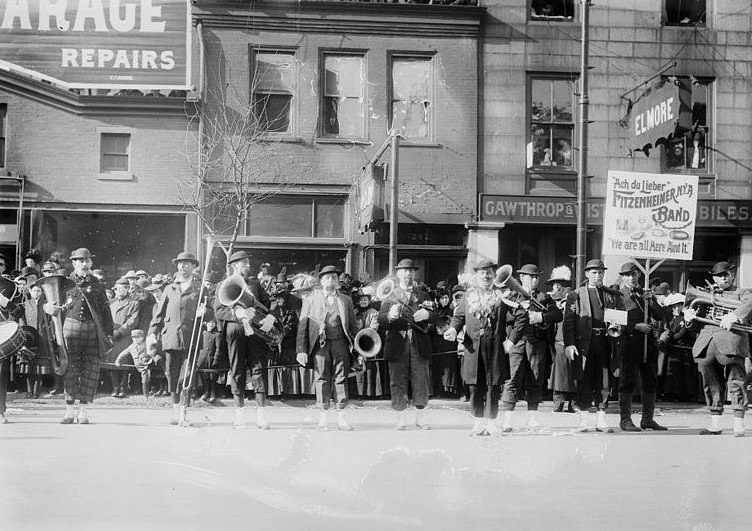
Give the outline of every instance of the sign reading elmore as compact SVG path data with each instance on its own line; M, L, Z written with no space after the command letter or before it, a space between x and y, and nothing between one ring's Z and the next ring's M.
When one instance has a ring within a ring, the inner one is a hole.
M0 66L34 75L70 88L132 88L155 89L188 89L190 84L190 2L186 0L0 0Z

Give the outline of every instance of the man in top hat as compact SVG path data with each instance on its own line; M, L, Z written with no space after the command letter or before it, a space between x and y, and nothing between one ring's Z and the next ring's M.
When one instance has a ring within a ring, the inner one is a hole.
M159 342L166 360L165 373L176 417L169 422L174 425L188 426L187 409L190 399L190 390L184 390L185 379L190 379L192 367L188 366L187 361L195 355L200 345L200 328L193 323L204 314L207 320L214 317L210 314L205 315L207 311L205 301L199 300L201 289L200 282L194 278L194 271L200 265L194 254L189 252L181 252L172 260L178 270L174 280L165 287L163 295L156 307L149 328L146 342L148 349ZM195 352L189 352L192 346Z
M609 375L611 368L612 352L607 333L608 324L605 320L605 309L623 309L621 292L604 286L603 279L606 268L602 260L592 259L587 262L585 269L586 285L579 287L568 294L563 323L564 353L572 363L578 383L578 405L580 409L580 424L577 431L587 431L594 427L588 411L594 401L598 409L595 425L595 431L611 433L612 431L606 420L606 411L609 393Z
M495 435L498 431L495 422L497 416L502 383L509 378L509 365L505 350L522 340L524 328L527 323L527 316L525 312L508 306L500 289L494 287L494 269L497 265L489 260L481 259L473 268L477 285L471 287L460 301L454 313L449 327L442 336L448 341L454 341L461 330L466 329L462 341L464 349L464 359L462 365L462 378L469 388L470 396L470 409L474 422L471 435L476 436ZM507 315L520 317L511 329L511 336L507 336Z
M425 307L430 298L427 292L418 289L414 282L415 272L418 268L411 259L403 259L397 264L395 273L398 281L389 297L382 302L379 312L379 325L386 335L383 351L389 366L392 409L398 412L397 430L406 430L406 410L408 403L408 385L412 391L412 402L417 411L415 425L421 429L431 429L423 420L422 411L428 403L430 376L431 341L428 332L428 323L435 323L435 315Z
M645 321L645 305L648 306L649 317L660 320L662 316L660 309L656 304L650 290L644 292L640 287L640 271L635 263L629 262L623 264L619 273L624 308L627 312L627 325L623 327L617 346L620 350L619 363L620 382L619 387L620 427L622 431L641 431L641 429L662 431L668 429L654 421L657 386L658 347L651 323ZM642 417L639 429L633 422L631 416L632 399L636 386L638 371L642 382L641 389ZM647 336L647 353L644 349Z
M549 346L551 350L553 362L551 370L550 387L553 392L553 412L563 412L566 402L568 413L574 413L573 399L576 402L577 388L572 369L572 363L564 354L563 325L557 324L548 329L550 339ZM564 265L554 268L546 284L552 288L549 294L556 304L560 311L564 312L567 297L571 289L571 270L568 266Z
M269 357L269 345L255 334L248 336L243 322L249 322L256 317L256 311L253 307L243 308L239 306L231 308L222 304L217 296L214 303L215 314L227 346L230 364L230 380L236 415L234 426L243 429L246 425L244 406L244 396L246 385L246 375L249 368L257 407L256 425L260 429L270 429L265 413L267 398L267 368ZM270 300L268 294L261 286L258 280L250 275L250 257L246 251L236 251L229 258L228 263L234 275L239 275L244 279L247 291L266 308L270 308ZM274 327L275 317L269 313L258 323L262 332L269 332ZM217 289L218 294L223 288L220 284Z
M508 351L510 374L503 387L502 402L502 410L504 414L502 432L507 433L513 432L513 414L517 400L518 390L525 382L528 417L525 427L527 431L537 431L542 428L536 417L537 411L542 398L542 392L545 380L545 369L549 351L549 334L548 329L561 321L564 316L552 298L546 293L538 290L539 277L543 273L535 264L526 264L516 272L519 276L521 286L530 297L516 292L511 298L525 311L517 313L514 327L518 326L518 322L524 318L523 313L527 312L527 321L520 324L523 328L522 341L515 343Z
M69 278L70 282L64 284L66 296L60 307L54 305L52 301L45 302L43 308L48 315L56 315L62 311L63 327L63 334L69 358L69 364L64 376L64 388L66 403L66 412L61 422L66 425L74 422L74 401L79 400L78 424L89 424L87 406L93 399L99 382L100 360L111 345L111 339L113 332L113 322L104 286L90 273L94 257L88 249L80 248L73 251L69 259L73 265L74 270Z
M321 410L318 426L320 430L328 430L327 413L333 390L338 415L337 422L339 430L349 431L352 429L345 419L345 409L348 398L347 380L350 367L350 353L353 347L352 341L358 330L352 300L338 291L340 270L335 265L327 265L319 271L320 290L314 291L311 296L303 299L297 333L297 359L301 365L306 366L313 360L315 388L317 403Z
M699 433L703 435L719 435L723 431L720 424L725 398L729 391L734 418L733 432L736 437L744 436L744 417L748 403L748 399L745 388L745 358L750 356L749 338L746 332L733 330L733 325L739 323L747 323L752 315L752 292L748 289L739 289L734 286L734 266L727 262L718 262L709 272L713 280L714 297L720 301L724 299L739 305L724 315L718 325L695 322L692 327L700 330L692 351L703 381L703 388L707 405L710 411L710 426ZM689 323L697 317L697 311L691 308L684 308L684 320Z

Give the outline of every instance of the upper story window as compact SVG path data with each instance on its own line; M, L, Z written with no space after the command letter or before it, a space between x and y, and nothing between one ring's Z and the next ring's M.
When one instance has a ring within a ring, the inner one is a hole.
M407 141L428 142L433 141L434 104L434 70L433 57L428 55L413 55L393 54L391 58L391 121L390 126L402 134Z
M705 27L707 18L707 0L664 0L663 21L664 25L671 26Z
M574 122L574 80L568 78L532 77L530 81L531 106L529 110L530 128L530 140L527 151L527 167L546 170L555 169L573 170Z
M100 172L110 172L129 171L130 134L114 133L101 133L101 155Z
M531 20L560 21L572 21L574 18L574 10L575 0L532 0L531 5L531 11L530 16Z
M711 171L711 159L708 155L712 150L712 132L709 127L712 122L711 111L712 107L710 103L713 80L701 78L676 76L676 82L680 90L681 112L691 113L691 119L683 122L692 124L689 129L682 129L676 137L663 147L665 171L670 172L707 174Z
M7 123L6 125L7 111L7 104L0 104L0 168L4 168L5 166L6 137Z
M323 87L322 94L321 131L323 137L334 138L361 139L365 137L364 130L365 119L364 104L364 56L360 54L325 53L323 57L323 68L322 77Z
M295 53L291 51L259 49L252 49L252 71L251 84L253 112L262 133L283 134L293 134L293 112L296 81Z
M279 194L262 201L253 206L248 233L250 236L314 238L344 238L346 196L314 196L304 197Z

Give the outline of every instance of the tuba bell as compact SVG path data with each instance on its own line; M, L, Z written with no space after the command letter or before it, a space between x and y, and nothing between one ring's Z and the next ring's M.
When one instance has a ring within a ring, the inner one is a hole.
M374 358L380 352L382 345L382 341L377 331L372 328L364 328L357 333L354 339L354 349L361 355L366 358Z
M59 312L52 316L47 316L52 324L52 333L55 337L50 337L50 334L45 334L45 340L51 355L53 369L56 375L64 375L68 366L68 352L63 333L63 325L62 318ZM59 308L65 299L67 291L76 285L72 280L62 275L56 274L37 280L33 285L39 286L42 290L46 301Z
M547 310L541 303L534 299L530 293L512 276L513 268L510 264L504 264L497 271L493 283L495 286L502 289L507 288L517 293L530 303L531 306L537 311L542 312Z
M230 276L221 284L216 293L217 298L220 303L232 309L237 307L254 309L256 313L253 319L243 319L242 323L246 336L255 335L272 346L279 346L283 338L284 333L278 320L276 320L271 330L267 332L261 330L260 321L269 315L269 311L247 288L245 280L241 275L235 274Z
M615 323L611 323L606 330L606 334L610 337L615 339L620 337L623 332L623 326L619 324Z

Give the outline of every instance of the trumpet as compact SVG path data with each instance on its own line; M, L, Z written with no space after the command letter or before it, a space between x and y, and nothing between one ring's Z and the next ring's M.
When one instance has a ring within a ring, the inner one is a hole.
M622 335L623 331L623 326L619 324L615 323L611 323L607 328L606 333L609 337L614 338L618 338Z
M220 303L230 308L253 308L256 313L254 319L242 319L244 331L247 336L255 335L272 346L278 346L282 341L284 333L278 320L274 322L272 329L267 332L262 330L260 322L269 314L269 310L257 300L255 296L247 290L246 283L242 276L235 274L227 278L217 290L216 296Z

